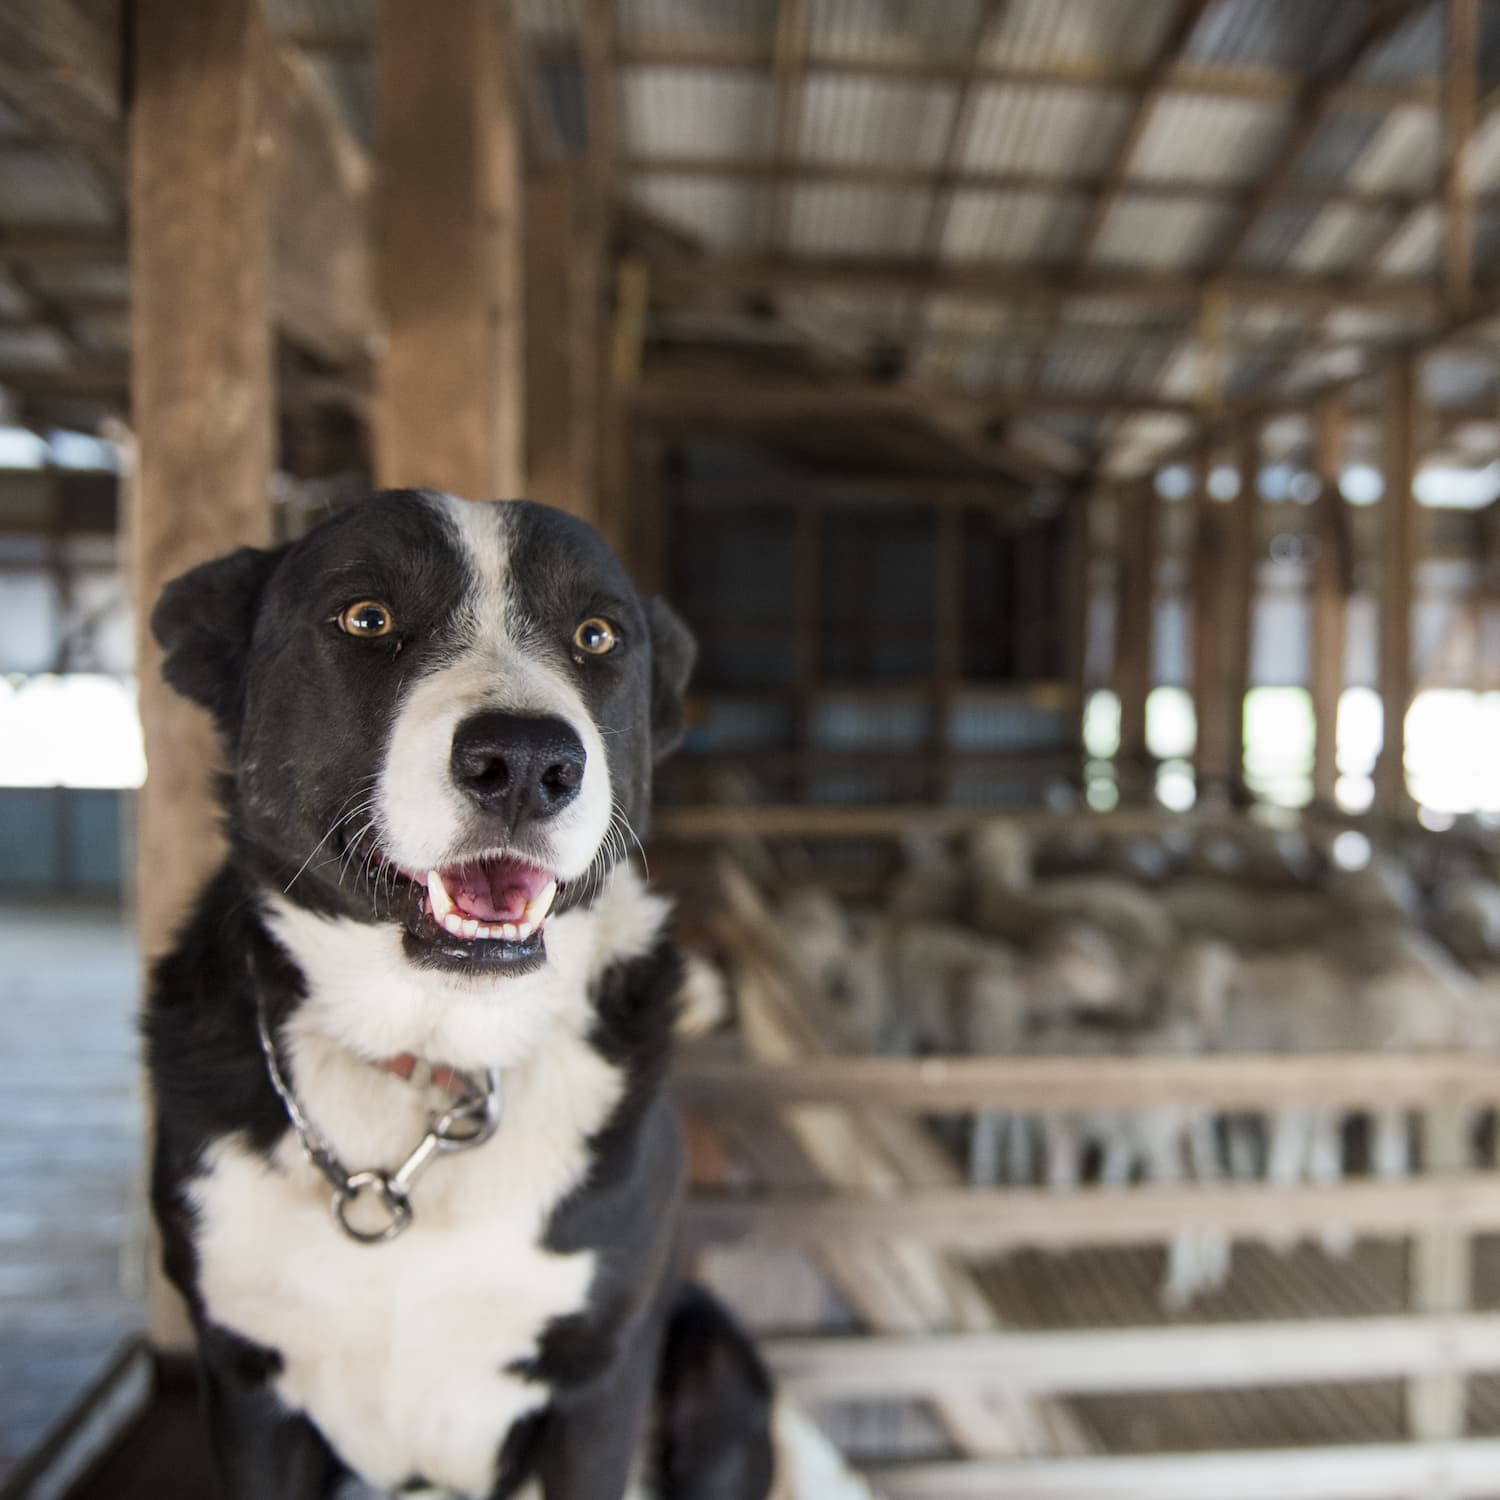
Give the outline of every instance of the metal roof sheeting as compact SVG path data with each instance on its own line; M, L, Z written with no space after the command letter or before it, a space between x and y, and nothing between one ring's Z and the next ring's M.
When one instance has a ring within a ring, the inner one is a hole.
M678 44L693 47L733 46L768 52L774 40L778 0L651 0L619 0L617 11L619 36L626 45Z
M1016 0L1007 7L1002 22L985 47L984 61L991 64L1034 65L1041 62L1094 62L1131 65L1145 62L1156 54L1161 40L1178 9L1178 0L1138 0L1128 5L1116 0Z
M1364 0L1216 0L1203 14L1185 49L1185 57L1193 62L1317 72L1348 51L1369 8Z
M1118 135L1126 128L1132 109L1131 97L1123 91L987 86L979 91L963 157L963 165L970 170L1045 172L1063 176L1103 172L1112 157Z
M1133 156L1130 176L1137 179L1185 179L1206 182L1252 184L1264 171L1280 144L1289 118L1288 106L1278 102L1213 98L1190 94L1167 94L1157 104Z
M941 163L957 102L956 90L950 86L884 80L819 77L804 84L799 119L799 150L803 159L911 167L935 167Z
M68 151L47 146L8 146L0 151L0 204L4 205L4 222L14 225L74 225L82 227L106 227L114 219L111 206L98 187L96 175Z
M997 193L965 190L954 193L940 253L944 261L968 260L1011 263L1034 261L1053 263L1061 261L1075 245L1086 220L1087 202L1082 197L1034 192Z
M632 155L692 156L713 159L768 161L774 146L773 87L768 78L750 74L723 75L715 72L658 67L633 67L622 70L619 94L625 137Z
M702 243L705 247L723 253L760 253L765 247L768 222L768 195L764 187L693 178L654 177L636 180L629 188L629 196L639 205Z
M910 257L920 252L932 194L924 191L906 191L838 185L800 186L792 191L791 252L812 257Z
M951 62L963 59L981 15L980 0L944 0L940 3L914 4L893 0L808 0L805 44L809 54L816 57L887 62Z
M1164 271L1189 269L1198 266L1224 230L1232 210L1221 202L1149 199L1123 195L1113 204L1104 221L1092 256L1092 263L1122 267L1138 267Z

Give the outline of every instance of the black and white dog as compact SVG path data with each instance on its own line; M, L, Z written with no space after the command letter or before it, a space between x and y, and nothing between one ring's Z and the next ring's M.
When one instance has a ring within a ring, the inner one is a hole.
M389 492L364 500L288 547L234 552L170 583L152 618L171 685L215 714L229 758L223 794L232 852L153 982L146 1024L157 1111L154 1198L169 1276L187 1297L197 1327L212 1440L229 1500L289 1500L375 1491L500 1498L534 1477L549 1500L613 1500L626 1489L656 1383L682 1169L677 1126L662 1087L679 977L662 900L647 891L623 855L647 816L653 764L678 744L692 639L665 603L640 599L613 553L585 523L534 503L476 504L433 493Z

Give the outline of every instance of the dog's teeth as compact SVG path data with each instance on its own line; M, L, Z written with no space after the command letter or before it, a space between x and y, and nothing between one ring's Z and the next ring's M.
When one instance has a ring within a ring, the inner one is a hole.
M556 897L558 889L556 881L552 881L526 906L525 919L533 928L541 923L549 912Z
M442 923L453 910L453 903L440 874L436 868L428 872L427 881L427 888L434 917Z
M513 936L515 940L523 941L530 937L535 929L535 923L528 921L524 921L511 929L507 929L507 936Z
M442 918L442 925L454 936L464 936L464 921L453 912L450 912Z
M499 935L499 929L480 922L475 935L480 938L488 940Z
M519 935L523 935L516 924L506 923L500 926L499 931L501 936L508 941L516 941Z

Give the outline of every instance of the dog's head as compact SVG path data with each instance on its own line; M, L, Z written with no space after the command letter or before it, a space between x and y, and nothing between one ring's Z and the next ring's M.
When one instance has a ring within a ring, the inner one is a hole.
M297 542L275 550L245 549L190 571L167 586L151 620L171 686L214 712L229 755L229 819L236 848L261 880L314 913L403 926L402 950L412 964L464 973L522 973L544 963L546 918L588 901L606 871L646 823L653 765L680 740L682 695L694 653L689 633L663 601L640 598L617 559L592 527L564 513L532 503L478 504L431 493L387 491L344 511Z

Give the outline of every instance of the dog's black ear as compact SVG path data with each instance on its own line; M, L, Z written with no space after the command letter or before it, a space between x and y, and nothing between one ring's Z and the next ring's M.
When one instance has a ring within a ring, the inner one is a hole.
M166 585L151 615L151 632L164 650L163 677L179 694L211 710L223 730L232 733L238 721L245 671L260 597L284 550L247 547L189 570Z
M674 610L661 598L653 597L646 601L652 644L652 716L651 731L653 760L660 762L680 745L684 736L683 699L697 653L696 643L689 629Z

